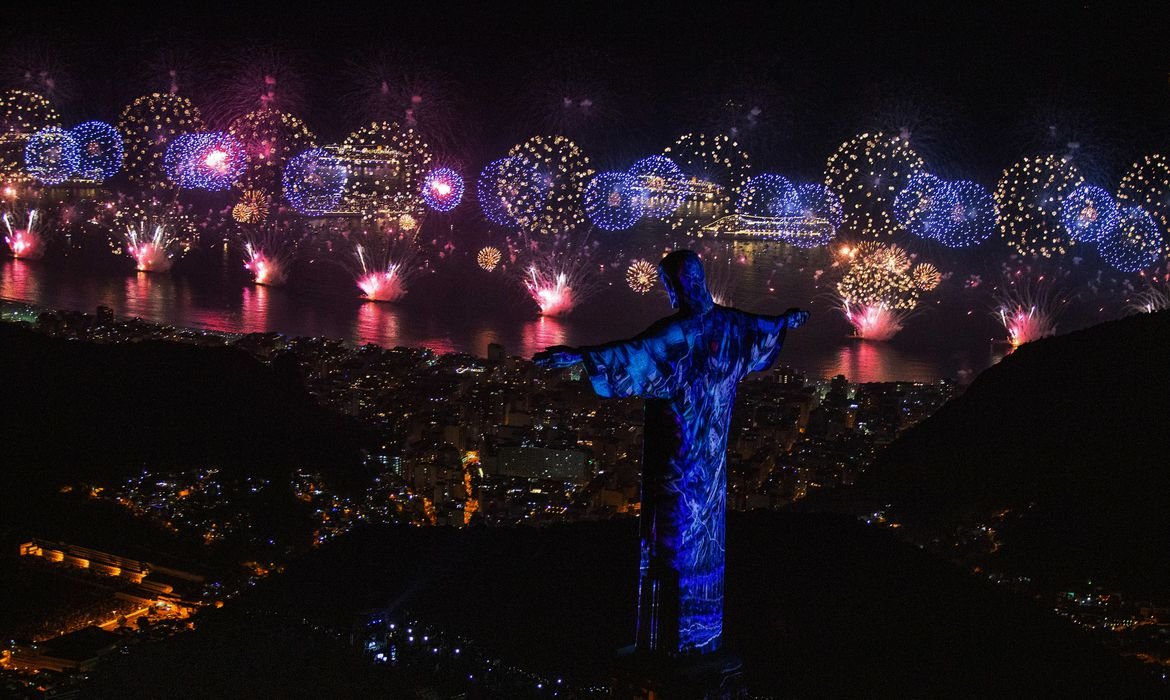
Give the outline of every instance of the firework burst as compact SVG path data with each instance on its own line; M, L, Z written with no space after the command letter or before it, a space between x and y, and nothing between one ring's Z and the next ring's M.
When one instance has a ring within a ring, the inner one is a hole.
M231 213L234 220L239 223L256 225L264 222L268 216L270 208L270 200L268 195L265 191L257 189L245 189L241 194L237 202L232 208Z
M631 290L639 294L646 294L653 290L657 284L659 276L657 266L643 259L639 259L632 262L626 271L626 280Z
M1128 306L1130 310L1136 313L1149 313L1170 310L1170 284L1164 279L1160 282L1155 279L1150 279L1145 288L1134 295Z
M168 146L176 137L203 130L203 122L200 112L187 98L172 93L155 93L138 98L124 108L117 123L117 129L123 138L126 156L124 166L131 183L153 189L166 187L168 182L163 165Z
M1139 205L1155 218L1163 231L1170 231L1170 159L1160 154L1146 155L1141 161L1133 163L1122 179L1118 189L1118 199L1124 202Z
M290 269L307 237L307 229L302 219L280 209L273 218L254 225L243 224L237 227L237 239L242 247L244 267L252 274L254 282L259 285L278 286L286 282Z
M1000 232L1015 251L1024 256L1049 258L1065 254L1072 238L1061 222L1063 200L1083 182L1080 173L1072 163L1056 156L1023 159L1004 171L993 194L999 211Z
M476 258L477 264L486 271L491 272L500 264L502 258L502 254L500 250L493 246L486 246L478 251Z
M1014 307L1002 306L998 311L998 317L1008 335L1009 343L1014 347L1055 334L1055 324L1051 318L1036 306L1027 306L1018 305Z
M463 197L465 184L462 175L456 170L445 167L441 167L430 170L424 179L421 189L421 197L429 208L438 212L448 212L457 207Z
M383 122L371 124L351 134L338 149L328 149L348 168L349 178L339 206L346 212L367 215L408 214L420 221L426 209L421 194L423 180L432 160L431 150L413 128Z
M80 150L77 142L69 131L55 127L51 127L35 133L26 142L24 158L26 172L39 182L48 185L62 184L77 172L80 156Z
M936 288L942 277L933 266L925 263L912 267L910 256L897 245L884 245L868 242L850 250L847 256L849 268L837 286L837 292L842 311L854 329L856 337L879 341L890 339L904 327L905 322L917 307L922 293Z
M844 209L844 225L852 235L869 238L888 236L894 229L894 200L923 166L922 160L903 136L879 133L862 134L844 143L827 161L824 176L824 184L841 195Z
M508 240L510 270L544 316L564 316L595 294L600 287L600 273L605 267L598 259L599 243L590 240L588 233L574 228L546 235L522 231Z
M7 233L4 239L15 258L26 259L40 258L43 254L43 246L40 235L38 213L36 209L28 209L27 213L13 212L5 212L2 216Z
M316 216L338 210L350 179L349 169L342 159L324 149L317 148L308 150L292 158L285 167L282 177L282 190L284 197L294 209L306 216Z
M1103 259L1115 269L1126 273L1143 271L1155 266L1163 257L1163 237L1155 218L1143 208L1139 206L1124 206L1119 209L1116 226L1100 243L1098 249Z
M411 282L429 267L417 238L417 227L404 228L398 218L384 218L350 223L341 233L341 247L349 249L348 261L345 265L350 272L356 285L366 300L378 302L396 302L408 293Z
M565 315L572 311L578 302L574 292L574 286L570 281L570 273L556 270L543 270L532 265L527 271L528 275L525 281L525 285L529 293L538 306L542 315L547 316L558 316Z
M389 259L377 260L374 254L359 244L355 247L355 255L363 272L354 280L366 300L378 302L393 302L402 298L407 292L408 276L410 269L405 262L393 261Z
M60 116L47 99L38 94L20 90L7 90L0 94L0 177L7 183L19 183L29 181L29 176L25 171L25 145L35 133L47 128L59 126Z
M859 305L845 303L842 308L844 315L854 329L854 335L858 338L877 341L885 341L892 338L903 329L906 321L912 313L910 310L892 308L883 303Z
M243 186L263 188L273 191L279 185L282 172L290 159L308 149L316 147L316 138L301 119L291 114L270 108L261 108L234 119L228 127L228 132L242 143L247 156L248 164L239 183Z
M174 206L152 200L143 204L134 204L118 210L114 217L115 232L120 240L120 244L114 248L115 252L124 252L133 259L137 270L143 272L165 272L170 270L175 257L183 255L193 247L198 238L197 232L190 219Z
M77 144L79 151L79 161L76 177L91 182L100 183L114 176L121 168L125 154L123 138L113 126L99 121L88 121L72 128L70 132Z
M571 228L585 221L586 216L583 206L584 190L594 172L589 163L589 159L575 143L565 136L536 136L511 148L500 175L506 186L502 188L508 195L503 205L511 219L529 234L551 235Z
M636 180L636 191L646 217L662 220L670 216L682 203L684 177L680 168L666 156L655 155L640 159L633 164L627 173Z
M247 159L244 147L237 139L225 132L196 132L177 136L168 146L164 156L164 169L168 178L181 189L199 189L212 191L229 189L238 179L246 167Z
M126 245L126 252L134 259L136 269L143 272L153 271L160 272L168 271L172 265L173 248L177 242L166 223L144 219L127 225L124 233Z
M713 219L730 212L732 204L737 201L750 173L749 156L732 137L720 134L711 136L700 133L689 133L680 137L670 146L664 149L664 155L676 164L683 175L681 203L667 218L673 228L689 228L698 222Z
M1054 295L1039 283L1030 285L1020 280L1018 274L1015 279L1011 278L1004 284L1001 291L995 295L996 308L994 314L995 318L1000 322L1007 334L1007 341L1013 348L1055 334L1056 324L1062 305L1054 300Z
M927 263L922 263L915 266L909 271L914 284L917 288L923 291L930 291L936 289L942 281L942 275L934 265Z

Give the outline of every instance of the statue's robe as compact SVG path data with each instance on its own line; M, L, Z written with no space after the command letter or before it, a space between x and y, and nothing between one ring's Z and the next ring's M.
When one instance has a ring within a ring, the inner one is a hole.
M722 633L726 494L726 447L737 383L750 372L766 370L775 360L785 336L785 318L756 315L712 304L700 303L683 304L679 312L658 322L635 338L581 349L585 367L597 394L603 397L641 397L645 399L645 428L640 525L641 551L636 648L640 651L680 655L713 651L719 647ZM691 291L676 283L683 293L707 294L701 278Z

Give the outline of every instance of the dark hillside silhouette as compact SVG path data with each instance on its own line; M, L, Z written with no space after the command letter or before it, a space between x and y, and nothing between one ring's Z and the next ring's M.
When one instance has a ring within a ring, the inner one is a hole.
M317 405L292 373L275 371L238 349L156 341L135 343L97 344L49 337L14 324L0 324L0 443L3 447L3 480L17 485L44 482L48 487L86 479L106 479L141 471L214 466L239 475L284 476L297 466L343 470L357 466L365 432L357 423Z
M1170 590L1170 570L1164 564L1170 547L1170 312L1137 315L1025 345L977 378L964 394L898 439L854 488L810 499L801 509L849 509L858 514L890 504L893 518L924 537L982 520L1004 508L1021 515L1000 535L1004 546L996 556L1034 575L1060 581L1109 581L1138 596Z

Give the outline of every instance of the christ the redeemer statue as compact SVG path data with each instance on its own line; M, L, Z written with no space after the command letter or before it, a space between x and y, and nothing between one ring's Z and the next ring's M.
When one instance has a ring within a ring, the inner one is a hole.
M750 372L766 370L775 361L788 328L797 328L807 320L808 312L793 309L780 316L758 315L716 305L708 291L700 258L690 250L669 253L660 264L660 275L676 313L659 321L632 339L583 348L553 347L533 357L538 365L554 368L583 364L599 397L641 397L646 399L640 527L641 545L636 651L641 654L680 656L716 651L721 642L725 548L726 446L737 383Z

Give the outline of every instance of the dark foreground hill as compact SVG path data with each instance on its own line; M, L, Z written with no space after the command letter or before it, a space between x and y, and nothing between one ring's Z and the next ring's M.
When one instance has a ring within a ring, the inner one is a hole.
M1136 596L1165 595L1170 586L1170 404L1170 312L1134 316L1025 345L979 376L962 396L898 439L854 489L807 502L809 507L850 508L859 513L889 504L896 520L927 537L973 523L988 522L989 515L1009 508L1013 514L1000 536L1002 546L995 555L1006 568L1042 578L1053 584L1092 581L1108 582Z
M164 341L100 344L51 337L14 324L0 323L0 445L4 446L4 477L43 478L61 482L139 472L144 466L154 469L214 466L258 476L284 474L293 467L356 464L362 431L353 422L314 404L298 377L275 371L240 350L226 347L203 347Z
M375 675L332 647L315 654L310 642L287 644L272 619L304 619L347 628L355 612L378 606L406 607L423 619L471 636L509 663L579 681L606 681L615 649L631 642L638 544L633 520L529 529L392 528L356 532L317 551L224 609L193 633L133 652L99 674L95 688L106 695L147 689L155 696L229 697L246 688L249 696L355 697L378 685ZM889 533L840 516L768 513L733 517L729 523L726 626L728 645L742 656L753 693L778 697L1139 697L1155 691L1146 674L1100 646L1093 638L1028 602L897 540Z

